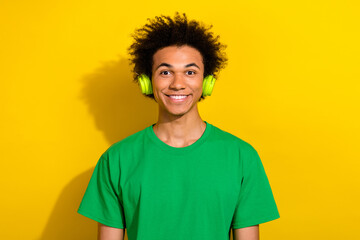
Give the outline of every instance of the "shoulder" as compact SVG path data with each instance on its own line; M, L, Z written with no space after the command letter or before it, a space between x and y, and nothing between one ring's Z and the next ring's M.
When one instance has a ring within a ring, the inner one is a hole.
M238 148L240 152L244 153L248 153L252 154L257 153L255 149L250 143L235 135L219 128L219 127L212 125L211 124L213 133L212 136L212 140L218 143L222 142L223 143L227 145L229 147L234 147Z
M130 152L142 146L142 144L145 140L146 133L151 126L149 126L145 128L111 145L104 153L104 155L113 156L119 155L122 152Z

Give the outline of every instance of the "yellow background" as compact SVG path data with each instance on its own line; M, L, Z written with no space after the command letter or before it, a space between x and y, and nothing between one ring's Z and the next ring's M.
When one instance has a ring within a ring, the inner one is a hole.
M146 22L146 18L161 14L173 15L175 11L186 12L190 18L214 25L213 29L227 46L229 65L220 74L212 96L200 103L200 112L203 119L251 143L261 155L282 218L260 225L262 239L360 239L359 186L360 135L359 126L360 61L359 14L359 1L332 0L272 1L188 1L136 1L94 0L80 1L58 0L50 1L40 0L24 1L0 1L1 161L0 239L26 239L55 240L96 239L96 222L75 213L100 154L111 144L154 123L157 116L156 103L142 96L136 84L132 83L126 50L132 40L131 33Z

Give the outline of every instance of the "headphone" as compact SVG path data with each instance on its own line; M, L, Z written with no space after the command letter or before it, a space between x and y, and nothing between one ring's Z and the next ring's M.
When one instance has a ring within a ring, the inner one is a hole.
M153 93L151 81L149 77L145 74L142 74L138 76L138 80L140 84L141 92L146 95L149 95ZM214 86L216 80L213 75L207 75L203 80L203 89L202 96L210 96L213 90Z

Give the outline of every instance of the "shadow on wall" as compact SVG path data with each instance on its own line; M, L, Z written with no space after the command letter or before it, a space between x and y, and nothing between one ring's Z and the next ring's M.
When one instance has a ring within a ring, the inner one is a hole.
M120 60L106 63L100 68L93 73L84 77L83 82L84 86L80 96L85 102L94 118L97 129L103 132L110 145L156 122L157 116L157 106L154 101L141 95L140 91L138 86L132 82L132 76L128 62L125 58ZM52 212L48 222L44 230L40 240L62 240L97 239L97 223L81 215L76 212L78 208L91 176L93 171L93 168L76 177L64 188Z
M109 62L104 64L102 68L84 78L84 86L81 98L87 103L90 112L95 118L96 127L104 133L106 138L110 144L114 143L156 122L157 116L157 105L154 100L142 96L138 85L132 82L132 74L127 59L122 59L117 62Z
M42 235L40 239L43 240L51 240L70 239L68 240L83 239L96 240L97 236L97 223L87 218L82 216L76 212L80 203L86 187L94 169L93 167L75 178L65 187L57 201Z

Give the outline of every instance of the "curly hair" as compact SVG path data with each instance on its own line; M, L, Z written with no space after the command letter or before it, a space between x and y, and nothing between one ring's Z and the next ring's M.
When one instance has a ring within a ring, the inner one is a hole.
M226 45L219 43L219 36L214 36L212 32L208 31L212 28L212 25L206 26L199 22L194 20L188 21L187 17L184 12L181 16L177 11L174 18L167 16L157 16L153 19L146 19L150 22L146 24L141 28L137 29L133 35L134 41L128 49L131 64L133 64L134 81L138 83L137 78L139 74L147 74L150 78L152 74L153 56L158 50L168 46L180 46L187 45L196 49L201 53L204 65L204 77L211 74L215 76L227 64L227 58L224 51ZM147 96L154 99L153 94ZM204 99L203 95L200 99Z

